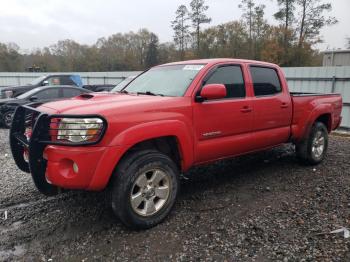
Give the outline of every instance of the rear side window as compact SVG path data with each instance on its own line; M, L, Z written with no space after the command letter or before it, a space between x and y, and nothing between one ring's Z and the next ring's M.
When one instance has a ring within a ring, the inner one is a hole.
M211 75L205 82L205 84L221 84L225 85L227 94L226 98L241 98L246 96L244 81L242 71L240 66L224 66L216 69Z
M61 76L60 79L60 84L63 85L76 85L72 79L71 80L70 76Z
M251 74L253 82L255 96L267 96L276 94L281 92L282 91L281 86L281 84L277 73L275 69L263 67L251 66L250 69Z

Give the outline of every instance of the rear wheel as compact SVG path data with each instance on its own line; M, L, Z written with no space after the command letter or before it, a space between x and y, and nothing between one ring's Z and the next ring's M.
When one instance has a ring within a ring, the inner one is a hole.
M320 122L316 122L313 126L307 138L300 143L296 145L296 153L299 160L306 164L316 165L322 162L327 152L328 146L328 131L325 125Z
M113 177L112 186L112 207L114 212L126 226L137 229L143 229L150 228L163 221L170 212L174 205L178 192L179 185L178 176L179 178L178 169L174 162L166 155L157 151L151 150L145 150L132 153L121 161Z

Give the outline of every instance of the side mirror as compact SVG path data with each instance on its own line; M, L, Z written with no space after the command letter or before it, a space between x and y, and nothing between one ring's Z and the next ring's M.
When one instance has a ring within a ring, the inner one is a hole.
M42 82L42 86L48 86L49 84L50 83L46 80Z
M39 100L38 99L38 97L36 96L32 96L32 98L31 96L29 100L32 102Z
M198 99L205 100L209 100L220 99L225 98L227 94L226 89L226 87L222 84L208 84L203 87L200 93L200 98Z

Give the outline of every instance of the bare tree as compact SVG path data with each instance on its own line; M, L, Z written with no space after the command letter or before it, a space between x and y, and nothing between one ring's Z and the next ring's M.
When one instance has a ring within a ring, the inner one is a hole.
M278 12L274 14L275 19L282 22L284 26L284 47L285 59L285 63L288 63L288 51L290 44L291 39L292 41L290 34L290 28L292 27L295 20L295 13L294 15L295 9L295 4L296 0L277 0L277 2L280 8Z
M306 41L312 44L318 43L322 41L320 37L320 30L325 26L333 25L339 21L334 17L328 17L324 16L324 12L328 10L328 12L332 10L332 5L329 3L322 3L321 0L297 0L297 4L301 6L301 11L298 28L299 33L298 46L300 48L302 48L304 42Z
M260 59L261 47L261 45L267 32L268 28L267 20L264 18L266 5L257 5L259 6L255 6L253 16L253 32L254 52L254 59Z
M249 43L248 41L249 47L249 52L251 56L253 56L252 51L252 42L253 26L253 22L254 10L255 4L253 0L242 0L240 4L239 3L239 8L242 9L243 13L242 17L243 17L248 28L249 36Z
M185 51L190 34L189 29L190 25L187 24L187 22L190 18L189 17L189 13L187 7L184 5L180 5L182 6L179 6L176 12L176 16L175 20L171 22L171 25L174 31L174 40L175 44L179 47L181 60L183 60L184 59Z
M197 55L199 55L200 47L200 33L201 25L203 24L210 23L212 19L208 17L205 13L209 8L209 6L205 5L205 1L203 0L192 0L190 4L191 8L190 18L191 18L193 28L195 29L195 35L196 43Z

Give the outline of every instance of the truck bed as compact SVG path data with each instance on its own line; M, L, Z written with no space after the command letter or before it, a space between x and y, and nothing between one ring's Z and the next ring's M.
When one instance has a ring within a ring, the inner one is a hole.
M340 94L336 93L313 93L297 92L290 92L290 95L293 96L297 97L302 96L340 96Z
M291 97L293 104L293 108L292 131L293 137L299 139L303 138L308 131L311 127L312 123L314 123L316 115L323 117L323 121L327 121L329 125L328 125L329 132L339 127L341 120L342 102L342 98L340 94L330 93L332 94L307 93L291 92ZM330 114L326 112L333 112Z

